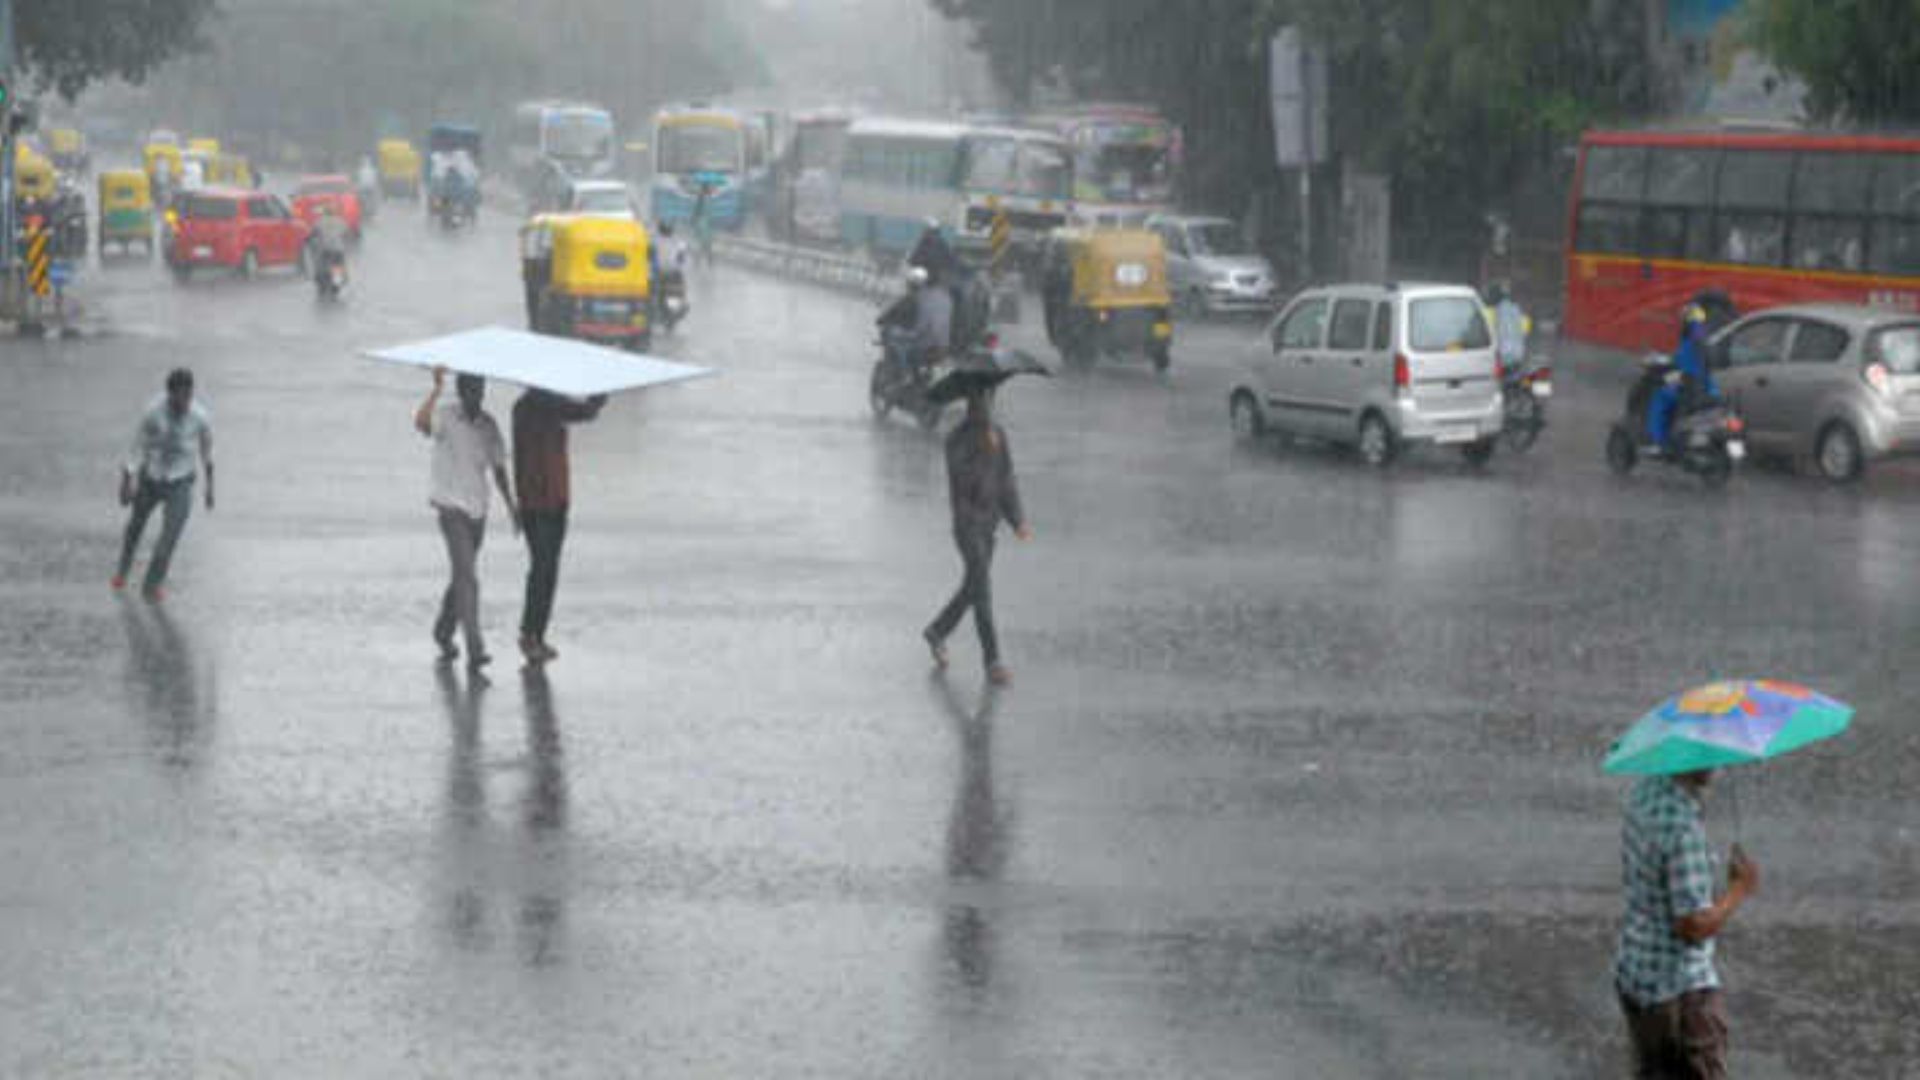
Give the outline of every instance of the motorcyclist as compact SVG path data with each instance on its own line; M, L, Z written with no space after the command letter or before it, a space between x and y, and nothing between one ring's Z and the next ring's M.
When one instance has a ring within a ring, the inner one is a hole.
M883 330L890 329L895 333L886 335L894 360L910 375L935 365L944 357L951 343L953 309L951 296L946 289L934 286L927 271L920 266L910 266L906 272L907 293L887 309L878 320Z
M1694 410L1703 399L1717 399L1719 391L1712 378L1708 362L1707 341L1707 314L1699 304L1690 304L1683 313L1680 343L1672 358L1673 370L1655 393L1647 407L1647 434L1653 446L1662 453L1671 450L1673 419L1681 412Z
M908 266L924 269L934 284L950 288L960 274L961 266L959 259L948 242L939 221L933 218L924 220L923 230L907 260Z
M1513 379L1522 374L1526 363L1528 342L1532 328L1531 319L1513 298L1505 283L1496 283L1489 290L1487 295L1489 324L1493 332L1497 355L1506 378Z
M335 204L328 202L320 205L319 214L314 223L311 239L315 256L314 271L316 278L325 276L335 264L344 264L351 237L351 229Z

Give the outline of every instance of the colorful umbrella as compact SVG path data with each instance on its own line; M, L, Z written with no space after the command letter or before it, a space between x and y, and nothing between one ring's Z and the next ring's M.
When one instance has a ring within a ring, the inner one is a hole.
M1851 707L1800 685L1768 680L1715 682L1677 695L1646 715L1612 746L1603 767L1610 774L1670 775L1770 759L1844 731L1854 712Z

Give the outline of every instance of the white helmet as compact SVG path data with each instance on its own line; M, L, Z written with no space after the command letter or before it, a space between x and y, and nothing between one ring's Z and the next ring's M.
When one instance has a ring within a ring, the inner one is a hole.
M918 265L908 266L905 275L905 279L909 288L917 289L927 285L930 280L930 275L926 268Z

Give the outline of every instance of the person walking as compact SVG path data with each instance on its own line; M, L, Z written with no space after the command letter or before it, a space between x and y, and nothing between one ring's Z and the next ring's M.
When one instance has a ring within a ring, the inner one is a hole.
M436 368L432 389L414 414L415 429L433 441L429 501L436 512L450 562L450 579L432 632L443 662L459 657L452 639L457 625L464 635L468 669L477 671L490 661L479 625L479 589L476 568L479 549L483 543L488 502L487 478L490 471L509 519L519 531L519 518L508 483L504 440L495 419L483 409L485 381L476 375L460 374L456 381L457 403L440 404L446 372Z
M173 553L190 516L196 472L205 470L205 506L210 513L215 503L211 418L204 406L194 400L194 380L190 369L176 368L166 377L164 394L151 402L138 423L129 458L121 469L119 503L131 509L124 531L120 558L110 584L114 590L123 590L141 535L154 508L163 508L162 530L149 559L142 590L145 599L157 602L162 599Z
M558 580L559 562L566 531L570 499L568 424L594 420L607 402L605 394L577 402L545 390L530 388L516 402L512 411L514 476L521 526L530 554L520 632L520 648L528 664L537 667L559 656L546 640Z
M992 610L990 573L997 529L1002 520L1010 524L1021 541L1032 535L1022 507L1005 432L991 417L991 391L982 389L969 396L966 417L948 437L945 448L954 539L964 566L964 577L955 595L923 633L937 668L945 669L948 659L945 641L965 614L971 609L990 684L1006 685L1011 675L1001 662Z
M1618 940L1614 976L1631 1043L1634 1077L1721 1080L1727 1076L1728 1035L1719 976L1714 964L1714 940L1741 905L1759 890L1759 868L1736 843L1732 850L1727 890L1715 899L1715 867L1702 821L1703 804L1713 776L1711 769L1672 776L1646 776L1637 781L1626 798L1622 842L1625 913Z

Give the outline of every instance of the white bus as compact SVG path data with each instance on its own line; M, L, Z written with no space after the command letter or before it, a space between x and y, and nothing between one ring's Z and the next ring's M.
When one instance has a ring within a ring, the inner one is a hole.
M938 122L861 119L848 128L840 186L842 243L886 257L908 253L929 221L938 221L962 248L984 248L995 215L1006 213L1015 249L1024 256L1033 254L1048 231L1065 223L1072 204L1072 160L1065 142L1050 132Z
M616 150L614 119L606 109L586 103L550 102L527 102L515 108L510 134L509 159L516 181L525 195L539 203L557 197L559 185L576 178L610 178L615 174Z

